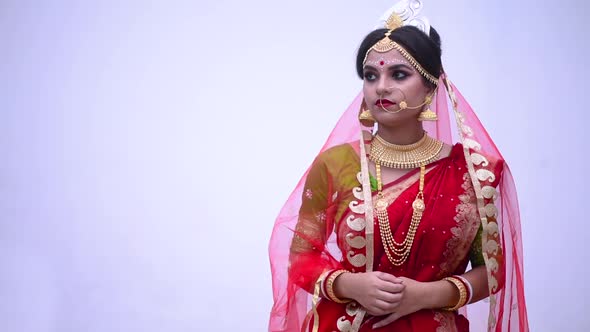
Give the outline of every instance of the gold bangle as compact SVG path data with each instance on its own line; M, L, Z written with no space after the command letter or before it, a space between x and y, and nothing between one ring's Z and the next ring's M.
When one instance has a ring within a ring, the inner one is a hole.
M337 277L345 273L349 273L349 271L345 270L338 270L334 272L328 277L328 278L326 282L326 287L327 297L334 302L339 303L347 303L351 301L352 300L346 299L347 300L342 300L337 297L334 292L333 285Z
M467 290L465 286L458 278L454 277L447 277L442 280L450 281L453 284L458 288L460 297L458 302L455 306L451 307L443 308L444 310L453 311L457 310L465 305L467 301Z

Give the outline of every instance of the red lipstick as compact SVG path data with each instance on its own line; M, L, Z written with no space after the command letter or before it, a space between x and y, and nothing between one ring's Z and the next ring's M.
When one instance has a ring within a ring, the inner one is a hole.
M395 105L396 103L391 101L387 99L380 99L375 102L375 104L376 106L381 107L387 107Z

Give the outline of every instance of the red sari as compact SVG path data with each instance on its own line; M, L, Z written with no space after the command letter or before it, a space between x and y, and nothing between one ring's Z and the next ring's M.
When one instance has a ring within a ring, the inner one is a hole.
M376 319L367 315L364 309L354 303L343 305L321 298L322 282L332 270L345 268L351 272L384 271L422 281L438 280L446 275L463 273L470 257L475 265L485 265L490 295L489 301L468 307L469 319L479 328L491 331L529 331L524 291L522 240L517 194L509 167L469 104L447 77L443 74L439 79L434 110L439 118L438 122L424 123L424 129L433 137L453 146L451 155L428 166L425 191L426 207L409 259L401 267L392 267L384 256L372 208L365 209L372 201L366 157L360 158L366 145L359 144L360 134L371 134L362 129L357 119L363 98L360 93L339 120L314 162L297 185L276 219L269 245L274 301L269 322L269 332L318 331L367 331ZM389 218L395 239L400 241L407 230L411 214L410 203L415 199L418 177L415 171L385 187L386 194L390 196ZM468 329L466 319L457 314L439 310L425 310L407 316L381 330L453 331ZM451 121L452 113L456 123L456 135L453 140Z
M350 143L332 148L319 156L311 169L306 182L299 222L292 248L290 276L299 280L299 285L311 292L314 283L326 269L345 269L352 272L364 272L367 259L366 247L360 212L357 208L362 203L361 186L357 176L360 170L358 151ZM426 207L407 261L400 266L392 266L384 252L377 219L373 220L375 232L373 243L374 247L373 270L406 277L423 282L436 281L448 276L465 272L470 256L474 257L474 264L481 264L477 250L479 245L472 246L480 229L480 222L477 213L475 193L469 177L462 146L458 144L453 147L449 156L427 166L424 191ZM391 230L395 240L402 242L410 225L412 214L412 204L418 192L419 170L413 170L397 180L384 186L383 193L390 203L388 210ZM469 324L466 318L458 313L441 310L422 310L402 318L378 330L385 331L469 331ZM339 304L322 298L317 305L317 313L314 317L311 311L306 331L312 331L315 320L319 322L318 331L346 331L354 322L360 312L357 303ZM335 229L337 244L343 259L328 258L324 255L321 242L330 237L330 229ZM373 331L372 325L380 319L366 314L362 319L359 331ZM501 163L496 166L497 173L501 172Z

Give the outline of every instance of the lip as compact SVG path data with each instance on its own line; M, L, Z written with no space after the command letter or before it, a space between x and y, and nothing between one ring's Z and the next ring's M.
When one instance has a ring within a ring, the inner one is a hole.
M380 99L375 102L375 106L381 107L389 107L395 105L396 103L391 101L387 99Z

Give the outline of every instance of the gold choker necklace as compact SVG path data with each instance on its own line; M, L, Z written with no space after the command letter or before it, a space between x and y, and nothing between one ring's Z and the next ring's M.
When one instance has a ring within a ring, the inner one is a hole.
M438 159L444 143L429 136L425 133L422 139L413 144L407 145L398 145L390 143L386 141L377 134L371 142L369 157L370 160L377 164L391 168L406 169L414 169L428 164Z

